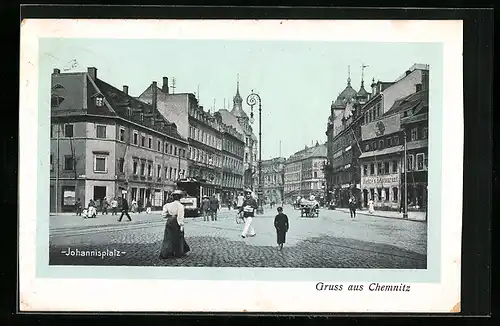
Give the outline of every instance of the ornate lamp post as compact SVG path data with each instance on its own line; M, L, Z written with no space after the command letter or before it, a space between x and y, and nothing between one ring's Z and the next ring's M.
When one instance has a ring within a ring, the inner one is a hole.
M247 104L251 107L251 111L250 118L253 124L254 120L253 106L258 103L259 109L259 150L258 173L259 177L258 184L258 205L257 214L263 214L262 199L263 191L262 168L262 159L261 154L262 136L261 129L262 116L261 99L259 95L253 92L253 89L252 92L247 98Z

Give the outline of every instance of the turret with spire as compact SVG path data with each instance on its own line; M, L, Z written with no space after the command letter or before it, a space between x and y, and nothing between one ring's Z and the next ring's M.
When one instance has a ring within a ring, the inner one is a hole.
M360 67L362 68L361 85L360 89L357 93L356 98L358 102L362 104L362 103L366 102L369 98L370 93L367 92L364 87L364 69L369 66L364 64Z
M239 87L239 73L237 76L237 87L235 96L233 98L233 108L231 112L233 115L239 119L242 118L248 119L247 115L244 111L242 106L243 100L240 94Z

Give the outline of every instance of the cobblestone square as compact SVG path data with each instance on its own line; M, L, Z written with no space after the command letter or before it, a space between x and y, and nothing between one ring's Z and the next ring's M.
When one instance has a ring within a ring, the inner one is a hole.
M50 265L104 265L127 266L186 266L209 267L282 267L305 268L369 268L392 269L426 269L427 224L423 222L383 218L359 214L352 220L347 212L322 209L318 218L310 218L300 217L300 212L289 206L285 206L285 213L289 216L290 228L283 251L278 251L273 221L275 210L266 209L264 214L254 218L253 226L257 233L255 237L241 238L242 224L237 224L234 210L221 209L218 220L206 222L201 218L188 218L185 223L185 236L191 250L185 258L162 260L158 258L163 235L164 221L159 213L147 214L131 214L132 222L117 222L117 216L100 215L95 219L84 219L71 215L51 217L50 234ZM69 256L61 252L69 249L84 251L118 251L122 253L119 257L91 257Z

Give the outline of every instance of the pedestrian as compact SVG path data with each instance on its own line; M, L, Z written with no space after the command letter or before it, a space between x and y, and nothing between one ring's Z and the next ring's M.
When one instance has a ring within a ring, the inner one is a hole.
M118 201L117 202L116 197L114 197L111 202L112 215L117 215Z
M215 195L212 195L211 199L210 200L210 211L211 221L217 221L217 212L220 207L219 201L218 200Z
M132 221L131 217L130 216L128 210L129 212L129 207L127 199L125 198L126 197L122 198L122 206L121 215L119 219L118 218L118 222L122 222L121 221L124 215L126 215L128 219L128 221Z
M108 212L108 208L109 204L107 199L105 196L101 202L102 208L102 215L106 214L107 216Z
M374 212L374 202L372 198L370 198L368 202L369 212L371 214L375 213Z
M204 221L209 221L209 215L210 205L210 201L208 196L203 196L202 205L201 203L201 208L203 213Z
M91 218L95 218L97 214L96 209L96 205L94 201L94 200L91 199L89 202L88 207L88 217Z
M162 214L167 220L164 232L164 236L160 253L160 258L163 259L176 258L184 256L191 249L185 240L184 233L184 205L180 203L180 199L182 196L182 191L176 189L172 194L173 201L164 205L163 207Z
M146 205L146 213L149 214L151 213L152 204L150 199L148 198Z
M352 219L356 217L356 200L354 196L355 195L352 195L349 200L350 215Z
M274 225L276 229L277 237L278 250L282 250L283 246L285 242L286 234L288 232L289 226L289 221L287 215L283 213L283 208L278 206L277 211L278 213L275 217L274 221Z
M131 211L135 213L137 212L137 202L135 198L134 198L131 203L132 207L132 210Z
M258 207L257 202L252 195L251 190L247 189L245 193L246 193L246 199L244 200L240 209L240 212L243 212L244 216L246 219L244 228L241 235L242 238L246 238L247 235L252 236L256 235L255 231L252 226L252 223L255 211Z
M78 198L75 204L75 208L76 216L81 216L82 214L82 204L80 200L80 198Z

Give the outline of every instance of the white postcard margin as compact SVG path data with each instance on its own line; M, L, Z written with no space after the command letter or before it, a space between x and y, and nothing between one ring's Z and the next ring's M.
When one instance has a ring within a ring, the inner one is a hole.
M279 312L458 312L460 307L463 147L462 21L377 21L363 20L341 21L272 20L222 21L198 20L75 20L55 19L51 20L24 20L21 24L19 159L19 302L21 311L134 311ZM441 284L412 284L411 292L352 292L316 291L315 282L206 281L78 279L41 279L35 277L36 204L37 190L33 183L37 178L37 142L38 106L38 39L42 37L64 38L168 38L173 39L293 40L395 42L438 42L443 44L444 57L443 86L443 134L442 173L442 217L441 256Z

